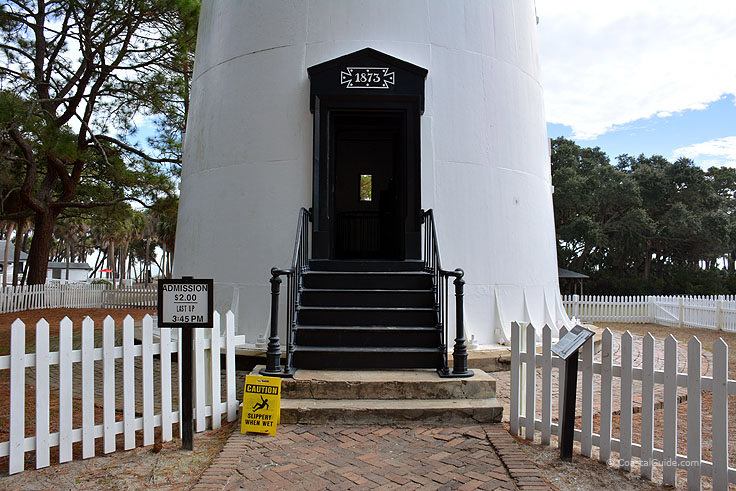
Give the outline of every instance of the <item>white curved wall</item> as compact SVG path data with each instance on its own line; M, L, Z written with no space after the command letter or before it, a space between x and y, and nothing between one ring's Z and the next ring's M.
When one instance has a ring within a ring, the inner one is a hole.
M239 0L203 1L183 168L174 273L216 278L218 307L237 308L239 332L247 334L249 343L265 331L268 320L268 280L270 267L290 265L298 208L312 204L312 117L309 111L308 67L369 46L427 69L425 112L421 119L422 156L422 208L434 208L445 268L462 267L466 272L466 315L468 331L482 343L504 342L512 320L560 324L567 322L559 297L548 147L536 44L534 0L370 0Z

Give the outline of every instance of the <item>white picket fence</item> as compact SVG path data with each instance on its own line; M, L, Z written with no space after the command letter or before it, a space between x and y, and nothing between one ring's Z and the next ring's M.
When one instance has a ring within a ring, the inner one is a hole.
M736 332L736 296L591 296L565 295L562 300L568 314L582 321L591 322L654 323L674 327L691 327L713 329Z
M96 439L102 439L105 454L116 451L116 435L124 434L123 450L135 448L137 431L142 431L143 446L154 444L154 428L161 428L161 437L164 442L172 440L172 425L179 422L181 411L181 381L172 372L171 353L181 353L181 341L172 342L172 329L160 328L160 340L154 342L152 318L148 315L143 318L141 344L134 344L134 320L128 315L122 325L122 345L115 345L115 327L113 319L109 317L103 323L101 347L95 347L94 322L88 318L81 325L81 349L72 349L73 326L68 317L61 321L59 328L59 352L49 352L49 325L43 318L35 327L36 341L35 352L26 353L26 326L18 319L11 326L10 355L0 356L0 371L9 370L10 392L9 441L0 442L0 457L9 456L9 474L24 471L25 452L35 451L36 469L50 466L50 449L58 446L59 462L72 461L72 444L82 441L82 458L94 457ZM235 346L244 342L244 337L234 335L234 314L227 312L221 336L220 315L215 311L213 332L218 335L206 337L203 329L196 329L194 343L194 405L195 431L220 428L223 413L230 422L236 419L239 403L236 399ZM35 369L35 433L26 435L26 368ZM73 425L74 389L80 378L73 378L73 366L76 362L81 365L81 428ZM50 433L50 398L58 386L58 431ZM116 400L116 360L122 360L122 400ZM102 395L102 424L95 424L95 392ZM136 390L142 391L142 416L136 417ZM172 393L176 389L180 407L172 408ZM225 368L225 399L222 398L221 371ZM95 362L102 364L102 377L95 378ZM51 391L51 371L59 373L56 385ZM122 401L123 420L116 421L116 408L120 407ZM160 360L158 373L154 373L154 358L157 354ZM225 367L221 367L221 350L226 354ZM154 402L159 402L160 412L154 413ZM136 358L140 359L141 369L135 370ZM154 393L154 378L158 379L158 391Z
M575 429L574 440L580 442L583 456L592 457L592 446L599 447L599 461L608 463L612 452L618 452L622 468L630 471L632 457L640 458L641 477L651 480L653 462L663 466L663 484L676 486L677 468L686 469L688 489L700 489L702 476L712 476L713 489L728 489L729 483L736 483L736 469L728 467L728 395L736 395L736 381L728 379L728 346L721 338L713 345L713 377L701 376L701 342L694 336L687 345L687 373L678 372L678 343L671 334L665 341L663 370L654 370L654 338L649 334L643 339L641 367L634 367L632 361L632 335L627 332L621 338L621 365L612 364L612 332L607 329L603 333L600 360L594 360L593 338L583 345L578 369L582 374L582 397L578 399L578 407L582 406L581 430ZM561 421L564 375L560 377L565 362L551 353L552 340L550 327L545 326L542 333L542 353L537 355L535 347L535 328L530 324L524 330L518 323L512 323L510 427L512 433L520 437L523 429L526 440L534 440L535 431L540 432L542 445L551 445L551 435L560 436L560 426L552 420L552 390L553 370L557 371L559 391L556 411L557 421ZM712 462L702 460L702 391L712 391ZM685 445L678 442L677 416L678 406L678 387L687 388L687 455L678 453ZM654 447L655 388L657 384L663 386L663 449ZM633 380L641 381L641 443L632 442ZM600 401L600 434L593 433L594 405L594 391L598 393L596 400ZM612 384L615 377L620 379L620 406L612 405ZM612 433L612 414L620 410L620 431L617 439ZM537 406L537 368L541 368L541 408ZM600 384L593 384L594 374L600 374ZM560 337L567 332L563 327Z
M95 285L83 283L74 283L60 284L56 283L49 285L30 285L0 288L0 313L7 313L38 309L67 308L143 308L154 309L157 305L157 292L156 288L134 286L114 289L101 285Z
M157 306L157 289L146 286L133 286L121 288L108 289L103 292L102 301L102 308L136 308L155 309Z

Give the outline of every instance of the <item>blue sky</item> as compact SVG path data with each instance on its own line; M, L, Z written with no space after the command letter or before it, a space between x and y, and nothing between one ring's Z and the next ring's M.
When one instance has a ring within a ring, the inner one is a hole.
M681 149L690 149L703 142L718 141L736 135L736 97L725 94L722 98L701 110L688 110L665 117L654 116L640 119L617 126L605 133L591 139L574 138L579 145L593 147L598 146L606 152L612 160L618 155L625 154L636 156L640 154L651 155L661 155L667 158L673 158L682 155L692 158L699 165L706 167L710 164L721 165L729 164L716 156L698 152L696 148L688 153ZM563 124L547 123L549 138L560 137L573 138L572 127ZM731 166L736 166L734 161Z
M657 154L672 159L682 156L692 158L699 166L723 165L736 166L736 61L736 2L732 0L705 0L695 3L690 0L618 0L614 2L599 2L587 0L535 0L540 21L538 28L541 64L549 137L566 136L585 146L599 146L612 158L620 154Z

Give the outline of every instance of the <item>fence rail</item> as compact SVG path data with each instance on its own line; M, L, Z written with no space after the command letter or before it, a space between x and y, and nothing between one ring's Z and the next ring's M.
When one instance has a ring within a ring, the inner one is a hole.
M674 327L691 327L712 329L736 332L736 296L590 296L568 295L563 297L563 303L569 315L586 322L654 323Z
M81 323L81 349L73 349L73 324L67 317L59 325L59 351L49 351L49 324L42 318L35 327L35 352L26 353L26 326L18 319L11 326L10 355L0 356L0 377L3 370L9 370L10 390L9 441L0 442L0 457L9 456L9 474L24 471L25 452L35 451L36 469L50 466L50 448L58 447L59 462L72 461L72 444L82 441L82 459L95 456L95 441L102 438L105 455L117 450L116 435L124 435L122 449L129 450L136 446L136 432L141 431L143 446L154 444L154 428L161 428L161 437L164 442L172 440L173 424L178 423L181 412L181 382L177 374L182 371L172 369L171 354L181 353L181 341L172 341L171 329L161 327L159 340L154 343L152 318L148 315L143 318L141 344L134 344L134 320L129 316L124 320L122 328L122 344L116 345L114 320L108 317L103 324L101 346L96 348L94 322L89 318ZM196 432L219 428L224 414L229 422L236 419L239 403L236 399L235 366L235 345L244 343L244 337L234 335L234 317L231 311L226 314L223 332L220 336L220 315L215 311L213 332L218 334L206 339L202 329L195 330L194 349L195 390L194 413ZM35 430L26 435L26 423L34 421L34 415L26 415L26 387L34 394ZM35 370L35 389L26 378L26 368ZM50 433L50 418L58 416L58 431ZM58 393L58 412L50 412L50 399L55 401ZM221 371L225 371L225 396L223 401ZM225 367L221 367L220 353L225 350ZM116 410L122 409L122 420L116 420ZM158 355L158 370L154 370L154 355ZM142 411L136 406L136 391L142 396L138 403ZM74 427L75 411L81 424ZM102 402L94 400L96 391ZM179 407L171 407L176 400ZM74 377L81 370L81 377Z
M581 430L575 429L574 440L581 442L581 453L590 458L594 446L599 448L599 461L608 463L612 451L618 452L622 468L629 471L632 457L639 457L642 477L651 481L653 462L663 466L663 484L676 485L677 469L686 469L688 489L700 489L702 475L713 477L713 489L727 489L730 483L736 483L736 469L728 467L728 395L736 395L736 381L728 379L728 346L721 338L714 343L712 376L701 376L701 342L694 336L687 344L687 373L678 372L678 341L671 335L665 340L663 370L655 369L654 339L649 333L642 341L642 365L635 368L632 362L633 337L627 332L621 338L620 364L613 364L612 333L607 328L603 334L600 360L594 360L593 339L589 340L581 349L581 357L578 370L582 373L582 396L577 399L582 406ZM533 441L536 431L540 432L542 444L550 445L552 435L560 436L560 426L551 419L556 410L557 422L561 420L564 389L563 361L551 353L551 329L545 325L542 335L542 352L538 355L535 348L535 328L530 324L524 330L518 323L512 323L510 430L514 434ZM712 462L702 460L702 391L712 392L712 399ZM655 386L662 386L662 404L664 415L662 448L654 447L654 430ZM632 442L633 381L641 381L641 422L640 443ZM687 389L687 444L678 441L678 387ZM599 435L593 432L594 411L594 391L598 393L595 400L600 401ZM552 408L552 382L554 369L557 373L559 390L557 408ZM620 410L620 429L617 439L612 431L612 415ZM620 379L620 404L614 404L612 389L614 379ZM537 368L541 369L541 408L537 406ZM594 374L600 375L600 383L593 384ZM686 454L677 453L686 447ZM560 337L567 332L562 327Z
M57 284L10 286L0 289L0 313L9 313L27 310L61 308L143 308L154 309L157 305L156 289L145 286L141 287L136 286L111 289L105 285L96 285L84 283L75 283Z

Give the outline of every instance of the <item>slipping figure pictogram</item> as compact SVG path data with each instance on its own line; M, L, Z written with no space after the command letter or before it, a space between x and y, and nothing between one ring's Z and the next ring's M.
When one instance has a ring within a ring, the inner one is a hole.
M256 412L265 408L266 409L270 409L270 407L267 399L262 396L261 397L261 401L260 403L256 403L253 407L253 412Z

